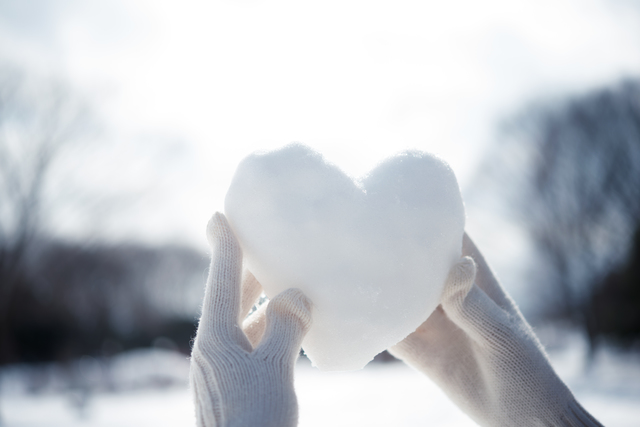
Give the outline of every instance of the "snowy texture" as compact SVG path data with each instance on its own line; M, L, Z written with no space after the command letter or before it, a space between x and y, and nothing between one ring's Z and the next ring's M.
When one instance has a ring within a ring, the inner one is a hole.
M66 366L6 366L0 369L0 413L4 427L135 427L143 426L164 427L193 427L195 423L192 399L186 385L189 362L186 356L177 354L172 357L154 352L137 352L134 357L124 353L113 358L112 365L127 365L114 379L116 393L105 387L91 390L82 409L78 407L77 392L72 389L46 387L36 393L28 393L24 385L35 380L42 384L38 370L46 370L48 379L58 384L64 383L59 376L69 372ZM300 427L351 427L356 426L379 427L393 425L407 427L472 427L477 425L453 404L434 383L402 363L369 364L365 369L354 372L322 372L311 368L306 358L300 358L295 371L295 386L300 408ZM637 353L621 354L610 348L601 348L591 362L587 362L588 343L582 337L565 333L554 327L548 331L558 335L553 341L563 348L556 348L550 355L555 371L567 382L582 405L606 426L637 427L640 413L640 359ZM154 368L153 378L181 379L181 382L158 382L147 377ZM165 387L151 387L154 383Z
M246 266L258 279L269 298L291 287L301 289L313 303L313 325L303 343L303 348L315 366L323 370L352 370L362 368L378 353L398 342L416 329L438 305L443 285L449 269L460 257L465 218L463 205L455 175L447 164L433 155L420 152L406 152L386 160L359 181L354 181L316 152L302 145L291 145L277 151L251 155L240 163L226 197L224 211L243 248Z

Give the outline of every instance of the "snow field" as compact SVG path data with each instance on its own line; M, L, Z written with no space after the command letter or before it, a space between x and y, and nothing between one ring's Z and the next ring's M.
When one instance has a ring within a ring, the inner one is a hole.
M194 425L193 408L187 385L188 360L184 355L154 350L120 355L114 359L116 391L101 390L90 392L86 397L84 409L77 390L57 386L35 394L25 391L29 375L27 367L12 367L3 369L0 402L0 412L4 427L125 427L132 426L177 427ZM300 410L300 427L340 426L404 426L463 427L476 425L450 401L428 378L400 363L374 363L357 372L323 372L311 367L308 360L300 359L296 368L296 389ZM606 426L637 427L640 419L640 357L632 354L619 354L612 350L599 351L590 369L584 373L586 343L580 338L572 334L565 338L566 348L553 350L550 360L561 378L567 383L583 406Z

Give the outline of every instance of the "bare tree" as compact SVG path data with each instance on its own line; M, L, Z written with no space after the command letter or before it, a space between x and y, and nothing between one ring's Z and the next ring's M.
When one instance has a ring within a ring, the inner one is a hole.
M20 68L0 63L0 339L5 350L11 344L7 338L7 319L15 288L23 279L25 257L30 245L42 230L41 224L43 216L43 192L52 167L66 147L86 135L89 127L88 110L85 105L64 83L50 79L35 79Z
M594 343L592 295L601 291L605 279L626 261L635 231L640 223L640 81L626 81L612 88L600 90L568 100L540 103L518 115L505 125L502 142L489 154L482 173L499 192L528 233L537 250L539 261L535 282L547 286L546 314L564 317L585 328Z

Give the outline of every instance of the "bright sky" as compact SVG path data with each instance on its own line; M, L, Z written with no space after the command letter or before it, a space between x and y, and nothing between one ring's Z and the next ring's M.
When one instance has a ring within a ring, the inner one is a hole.
M75 85L92 93L110 128L109 138L115 142L104 148L99 166L83 169L88 181L107 189L140 188L155 182L155 192L145 202L107 227L111 235L133 235L152 240L176 239L204 244L203 229L213 210L221 210L223 198L238 161L253 151L275 148L296 140L310 145L351 174L360 176L384 157L408 148L437 152L451 163L463 187L492 137L496 122L533 99L578 91L613 82L621 76L640 76L640 5L634 1L562 0L345 1L241 0L235 1L83 0L0 0L0 55L67 76Z

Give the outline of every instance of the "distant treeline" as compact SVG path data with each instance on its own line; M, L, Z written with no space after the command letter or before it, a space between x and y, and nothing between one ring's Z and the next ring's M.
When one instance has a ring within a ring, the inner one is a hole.
M132 244L120 245L95 244L88 246L55 240L33 244L20 270L15 274L11 302L0 326L0 363L61 361L85 355L108 356L126 349L157 344L174 347L185 353L190 352L190 341L194 335L208 262L206 255L185 247L146 247Z
M528 278L532 297L539 297L538 308L541 316L552 321L569 321L583 330L590 341L592 353L602 339L628 346L640 345L640 80L626 80L617 84L573 97L537 102L505 122L501 140L487 158L477 183L477 197L486 197L488 190L494 188L506 209L526 232L536 252Z

